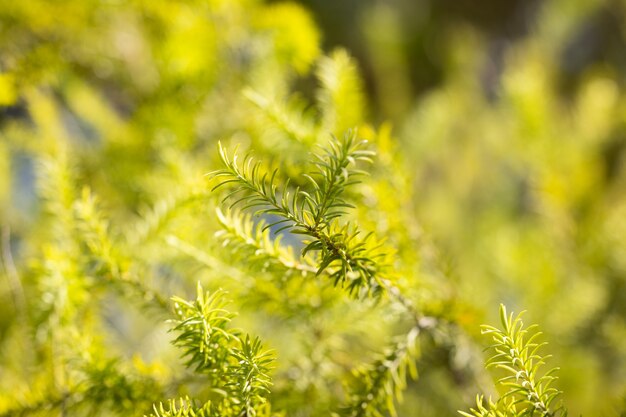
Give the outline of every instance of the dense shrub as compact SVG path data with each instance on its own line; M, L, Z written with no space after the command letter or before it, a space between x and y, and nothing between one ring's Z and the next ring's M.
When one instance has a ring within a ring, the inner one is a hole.
M625 98L618 66L590 64L564 96L558 58L576 25L605 6L551 1L540 7L534 31L510 45L497 63L481 33L465 25L449 31L441 42L442 83L412 103L403 90L403 58L392 37L378 46L374 32L393 24L394 12L381 6L367 19L376 69L377 101L372 101L356 62L344 48L322 52L321 35L308 11L294 3L265 3L255 0L48 1L32 0L0 3L0 190L2 269L0 276L0 415L311 416L457 415L457 409L476 416L564 416L561 400L573 415L618 415L626 412L626 173ZM526 313L546 334L539 336L501 306L501 328L479 326L498 321L498 304ZM392 125L371 121L407 106L410 110Z

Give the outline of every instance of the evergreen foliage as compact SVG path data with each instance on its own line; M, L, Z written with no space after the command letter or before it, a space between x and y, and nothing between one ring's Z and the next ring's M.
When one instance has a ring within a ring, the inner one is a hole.
M562 405L555 407L553 404L561 392L550 385L557 379L554 375L558 368L552 369L542 375L540 370L549 356L541 356L538 350L546 344L536 342L541 333L536 331L534 326L524 327L521 317L521 313L514 317L513 313L507 314L506 308L501 304L500 309L501 329L484 324L482 333L491 336L494 343L491 347L492 355L487 362L487 367L500 369L504 371L506 375L498 379L498 384L507 390L495 403L490 400L484 406L482 397L477 397L477 409L471 409L472 414L460 412L464 416L470 417L475 416L541 416L545 417L558 416L566 416L567 412Z
M267 224L261 231L279 226L274 233L288 230L292 233L306 236L302 256L311 251L318 253L317 276L327 271L335 285L347 286L348 292L358 294L360 290L370 293L379 291L382 286L377 259L383 256L376 253L377 247L371 244L369 235L359 238L360 231L348 223L341 224L338 220L344 213L345 208L354 207L345 201L343 196L346 187L357 183L356 178L364 173L353 166L360 161L371 161L372 152L362 149L364 143L356 141L356 133L348 132L341 141L332 140L322 155L315 155L312 165L317 169L304 175L310 183L310 190L306 191L298 186L295 190L289 190L287 183L280 193L276 184L277 168L270 174L264 171L260 162L253 162L252 156L247 156L238 167L236 153L231 159L220 146L220 155L225 168L211 175L221 181L212 190L230 183L237 184L224 199L229 199L239 194L244 194L231 204L231 209L240 203L243 209L256 208L255 215L275 216L279 219Z
M321 51L322 36L309 12L296 3L255 0L45 1L0 1L0 417L29 416L365 417L454 415L459 408L463 416L557 416L574 415L620 415L626 405L626 255L626 180L623 111L626 105L617 70L609 66L588 70L565 98L554 81L563 70L555 61L579 24L601 12L604 3L549 1L539 8L535 31L500 49L469 27L452 27L428 49L441 62L441 83L416 100L402 89L404 61L394 29L403 16L379 2L363 2L378 11L360 17L369 34L385 35L383 48L364 48L376 67L362 70L347 50ZM490 338L487 363L495 379L482 367L480 323L495 320L495 305L504 300L511 307L526 306L563 370L543 372L547 357L538 331L501 307L501 328L483 326L482 333ZM409 113L378 125L369 122L403 105Z
M252 416L263 415L264 406L271 384L269 374L273 360L272 353L264 351L259 339L244 335L234 329L229 329L228 324L233 316L224 309L225 303L221 292L205 293L202 287L198 284L196 300L192 302L174 297L176 319L174 327L170 330L179 333L173 343L183 351L183 357L187 358L185 365L207 378L211 390L220 397L219 401L207 403L196 408L188 398L170 401L168 412L161 406L155 408L155 416L203 415L238 416Z

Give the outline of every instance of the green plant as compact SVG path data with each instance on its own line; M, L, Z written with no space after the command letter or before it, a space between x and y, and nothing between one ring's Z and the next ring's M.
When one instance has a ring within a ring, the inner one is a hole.
M469 417L491 416L495 417L520 416L541 416L545 417L566 416L567 412L562 404L555 407L554 403L561 392L550 385L558 378L554 375L558 368L553 368L546 372L542 373L541 368L549 356L542 356L539 351L546 343L538 343L537 338L542 334L536 330L536 324L525 328L521 319L522 312L516 316L512 313L508 314L504 305L500 305L500 311L501 329L486 325L482 326L482 333L491 337L493 344L489 348L491 355L487 361L487 367L502 370L505 375L497 380L498 385L505 391L495 403L490 398L486 403L481 395L476 398L477 408L468 413L460 411L461 415Z
M451 416L481 393L475 413L561 415L552 388L562 390L571 415L606 416L623 411L626 388L626 300L624 292L626 219L623 70L608 61L561 85L565 62L559 61L580 24L624 12L605 13L610 2L552 0L538 5L535 30L503 43L464 25L435 25L423 14L428 31L409 41L397 22L414 22L393 6L394 2L424 12L418 1L363 2L358 21L336 20L357 38L362 27L370 43L353 54L374 65L362 67L344 48L322 51L322 36L311 14L297 3L254 0L49 1L0 1L0 416L255 415L259 416ZM522 357L533 332L508 315L501 330L489 332L504 355L492 362L496 378L507 378L523 362L514 377L497 383L498 401L489 374L483 369L478 324L496 319L492 308L499 302L528 307L530 319L541 322L553 354L566 366L549 388L551 374L532 373L540 358ZM420 64L402 51L419 49L436 61L441 84L411 98L409 65ZM390 123L382 120L395 109L407 109ZM505 356L517 342L521 357ZM608 29L619 47L622 32Z
M244 194L230 206L243 205L243 209L256 208L255 215L276 216L279 220L272 221L263 227L262 231L281 225L273 232L277 234L284 230L307 237L302 253L303 258L309 252L318 253L316 276L326 272L336 284L346 288L350 294L377 292L383 285L378 272L379 267L377 259L384 255L375 253L377 247L368 242L371 235L359 237L360 232L348 223L343 224L338 221L345 209L353 207L344 200L345 188L358 182L354 178L364 173L355 169L354 165L360 161L371 161L372 152L363 149L363 142L356 141L356 132L347 132L342 141L332 140L323 155L315 155L312 164L317 170L305 175L310 184L310 190L301 189L289 190L288 183L278 191L279 187L275 182L278 170L274 170L271 175L263 170L260 162L254 162L250 155L241 162L241 167L237 165L237 154L231 160L220 146L220 154L226 169L211 174L222 181L213 190L230 183L235 184L235 189L229 192L225 200L239 194Z
M183 357L187 358L186 366L207 378L212 392L216 394L219 400L209 401L196 408L188 398L182 398L170 402L167 412L162 405L155 407L155 417L199 414L201 416L257 416L267 415L266 398L269 393L270 380L269 373L274 359L271 352L264 351L259 338L252 338L228 327L232 315L225 310L223 296L220 292L206 293L198 283L196 300L192 302L177 298L173 298L177 318L171 331L179 333L173 344L183 350Z

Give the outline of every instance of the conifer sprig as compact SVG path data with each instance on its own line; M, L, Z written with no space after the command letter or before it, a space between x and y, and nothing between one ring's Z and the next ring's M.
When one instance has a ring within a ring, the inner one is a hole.
M317 275L328 270L335 284L345 286L350 294L380 293L383 287L380 275L381 265L379 261L385 256L380 250L380 246L370 234L364 236L355 226L347 222L341 224L338 220L351 205L344 200L343 196L347 187L358 183L358 177L365 173L355 167L360 162L371 162L372 152L363 148L366 142L358 140L355 131L348 131L341 140L333 139L321 153L314 155L312 163L316 169L305 175L311 186L307 191L299 187L290 191L288 180L280 192L276 181L278 170L273 170L271 174L263 169L262 164L253 160L251 156L246 156L240 166L236 150L231 160L223 146L219 147L220 155L225 168L210 174L221 181L212 190L231 183L235 187L225 196L224 201L237 197L229 207L240 206L242 211L254 207L256 215L276 216L279 220L274 220L265 225L263 230L277 227L276 233L287 230L307 237L301 256L311 252L318 253Z
M477 397L477 409L472 409L471 414L464 412L459 412L465 416L498 416L502 415L534 417L562 417L568 414L562 404L555 407L554 404L561 392L550 385L558 378L554 375L559 368L553 368L541 375L540 369L551 355L540 355L539 350L548 343L537 343L537 338L542 334L536 330L537 325L532 325L525 328L521 318L524 312L514 316L513 313L507 314L505 306L501 304L500 309L501 329L488 325L482 325L482 333L491 336L494 344L489 347L493 354L487 361L486 366L490 368L496 368L504 371L507 375L497 380L498 384L507 390L495 404L490 400L486 408L482 403L482 397Z
M322 149L322 154L314 154L314 164L318 169L313 176L305 174L306 178L310 180L313 190L312 194L305 194L309 199L315 227L325 227L334 219L344 214L343 209L355 207L343 200L342 194L348 186L358 183L357 177L366 174L364 171L355 169L356 163L360 161L371 163L374 152L363 148L366 142L356 140L356 134L348 132L342 141L330 141L327 149Z
M177 297L173 298L177 319L172 331L179 334L173 343L184 351L183 357L187 358L186 366L194 368L196 372L208 376L213 391L222 397L221 401L214 404L206 404L202 407L197 407L187 400L179 400L178 405L171 401L167 409L162 406L154 408L155 416L196 416L253 417L258 415L260 410L265 409L266 400L271 384L269 373L272 368L274 357L271 351L264 350L260 340L243 334L238 330L229 328L228 323L235 316L224 309L225 304L223 291L205 292L198 283L196 300L188 301Z
M225 386L232 395L231 400L236 407L240 408L239 416L255 416L257 413L257 408L266 402L266 397L270 392L271 380L269 376L269 371L274 360L273 353L264 350L261 342L258 337L252 338L247 334L244 338L239 339L237 347L233 348L230 352L231 356L236 362L236 366L230 366L226 375L228 381Z
M293 191L289 190L289 180L280 194L275 180L279 169L274 169L270 175L264 170L260 161L255 161L251 155L246 155L240 166L238 162L239 156L236 151L231 159L220 143L219 152L225 168L208 174L215 178L224 177L211 191L233 182L236 187L228 193L224 201L238 194L238 199L231 203L231 208L241 204L241 209L256 208L256 215L275 215L283 218L279 221L270 223L266 226L270 228L283 223L288 223L274 232L292 228L295 233L310 235L315 231L328 227L332 220L345 213L341 210L352 206L341 197L347 186L359 183L355 178L366 173L355 168L358 161L370 162L374 152L363 149L367 141L358 141L355 131L348 131L341 140L333 138L326 149L319 154L313 154L313 163L317 170L304 175L311 183L312 191L308 192L298 187Z
M215 190L228 184L235 184L234 189L229 191L223 201L240 194L239 198L230 204L230 208L242 204L241 210L257 207L256 215L275 215L281 217L281 221L269 224L267 228L283 223L288 223L275 233L294 227L306 230L307 225L303 215L298 216L297 204L301 201L299 189L298 187L291 197L286 184L284 193L279 197L278 186L275 182L278 169L274 169L268 179L268 173L263 170L261 162L255 161L251 155L246 155L240 167L238 163L239 156L236 148L232 160L220 143L219 148L220 156L225 169L207 174L215 178L223 178L211 191Z
M176 297L172 298L175 304L175 311L178 318L172 331L180 333L173 343L184 351L183 357L187 358L186 367L194 368L196 372L206 374L217 380L224 374L229 354L229 347L231 340L237 336L227 329L227 325L234 316L223 308L225 304L221 291L217 291L212 294L205 293L199 285L196 300L192 302Z

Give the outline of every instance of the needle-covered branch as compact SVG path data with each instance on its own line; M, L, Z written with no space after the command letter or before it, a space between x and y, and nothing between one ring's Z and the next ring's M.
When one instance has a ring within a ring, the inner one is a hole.
M538 343L537 339L542 334L536 330L537 325L524 327L521 317L523 312L515 316L513 313L507 314L505 306L501 304L500 309L501 329L488 325L482 325L482 333L491 336L493 343L489 348L492 354L485 365L489 368L495 368L503 370L505 375L497 380L498 385L507 390L497 402L488 401L485 406L482 397L477 397L477 408L469 410L472 413L460 412L463 416L471 417L476 416L494 416L561 417L566 416L567 412L562 404L554 404L562 392L551 386L558 377L554 376L559 368L553 368L542 374L541 369L550 355L543 356L538 352L547 342Z
M340 217L346 214L345 209L353 207L344 198L346 189L359 182L359 177L366 173L356 168L359 163L370 162L374 153L364 148L367 142L358 140L355 131L350 131L341 139L333 139L322 152L313 156L312 164L314 169L304 175L310 186L306 189L297 186L293 191L289 186L289 181L281 187L277 179L278 170L266 171L261 163L248 156L239 165L237 152L231 158L221 145L219 150L224 169L209 174L220 182L212 190L231 184L232 188L223 200L232 200L230 207L239 206L241 210L254 209L254 215L272 217L262 230L271 229L276 233L286 230L305 237L305 245L302 251L302 257L311 252L317 254L317 275L328 271L335 284L345 287L351 294L380 293L383 287L380 274L384 265L380 262L385 256L378 241L370 234L364 234L355 226L347 222L341 222Z
M153 416L183 416L190 415L209 416L218 415L228 417L252 417L263 414L267 408L267 398L271 384L269 373L273 366L274 356L272 352L264 349L260 340L229 327L230 320L235 316L225 309L224 293L220 291L208 293L198 283L196 300L190 301L174 297L176 319L172 331L179 334L172 343L184 351L182 357L187 359L186 366L207 377L212 391L222 400L211 404L207 403L200 407L196 407L193 402L182 400L178 402L170 401L169 407L155 407Z

